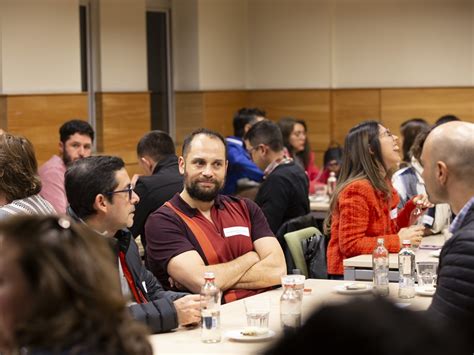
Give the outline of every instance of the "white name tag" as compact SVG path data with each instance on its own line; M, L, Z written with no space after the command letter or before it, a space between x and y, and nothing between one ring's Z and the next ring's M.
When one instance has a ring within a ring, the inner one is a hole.
M392 219L396 219L398 215L398 210L399 209L395 208L391 210L390 213L390 218Z
M426 215L423 215L422 219L422 223L427 225L431 227L433 225L434 219L434 218L430 216L425 214Z
M249 227L240 226L236 226L234 227L223 228L224 236L227 237L231 237L237 235L243 235L249 237L250 237Z

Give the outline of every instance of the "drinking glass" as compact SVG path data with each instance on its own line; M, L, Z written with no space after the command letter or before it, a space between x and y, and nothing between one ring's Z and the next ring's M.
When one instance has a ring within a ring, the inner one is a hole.
M270 300L269 296L263 295L256 295L258 296L249 297L244 299L244 303L246 312L247 321L247 325L253 327L268 328L269 317L270 309Z

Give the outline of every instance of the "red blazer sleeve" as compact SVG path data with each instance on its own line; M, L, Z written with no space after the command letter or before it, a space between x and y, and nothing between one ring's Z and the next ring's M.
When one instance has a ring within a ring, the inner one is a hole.
M363 254L371 254L376 245L377 237L384 237L385 241L385 245L390 252L398 252L400 247L400 242L397 234L386 234L386 231L392 232L390 226L390 217L380 210L378 198L373 189L370 185L354 183L347 187L341 194L339 198L339 210L341 223L339 225L339 247L345 258ZM369 228L372 230L370 233Z

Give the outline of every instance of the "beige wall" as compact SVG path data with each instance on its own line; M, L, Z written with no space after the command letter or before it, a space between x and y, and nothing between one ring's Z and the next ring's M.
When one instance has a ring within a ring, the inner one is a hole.
M472 11L473 2L469 0L362 0L356 1L340 0L335 2L333 43L334 49L333 64L334 68L333 87L382 87L445 86L462 86L473 85L472 76L472 24L473 20Z
M246 1L238 0L200 0L198 8L198 28L200 87L207 90L234 89L245 88L246 82L245 74L246 70L247 38L247 14Z
M146 16L146 0L100 0L100 50L101 86L99 90L108 92L113 91L147 91L147 69L146 26L145 22Z
M1 51L0 67L2 84L1 88L3 93L44 93L77 92L81 90L80 63L79 27L79 15L78 0L0 0L0 23Z
M173 68L173 82L176 90L183 90L191 91L200 89L199 53L198 14L198 0L173 0L172 5L172 36Z
M251 89L410 87L467 86L474 85L474 41L473 37L474 7L472 0L243 0L193 0L191 7L184 7L185 0L179 0L173 5L173 21L192 19L193 31L189 28L174 28L173 43L175 50L175 90L204 90L244 88ZM199 72L192 71L197 66ZM246 58L240 55L247 52Z
M331 79L331 64L330 37L331 33L330 0L250 0L248 4L249 29L248 34L248 53L247 86L252 89L277 88L325 88L330 87Z

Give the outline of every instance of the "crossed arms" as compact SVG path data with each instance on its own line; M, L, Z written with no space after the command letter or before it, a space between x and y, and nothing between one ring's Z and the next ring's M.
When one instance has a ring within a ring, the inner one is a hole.
M254 242L254 250L246 253L231 261L225 263L210 265L206 265L200 255L195 250L182 253L172 258L168 264L167 271L174 282L183 286L192 292L199 293L201 287L204 282L203 276L204 272L211 271L215 273L217 286L224 291L230 289L258 289L280 284L280 277L286 273L286 266L284 256L280 245L276 238L272 237L262 237Z

